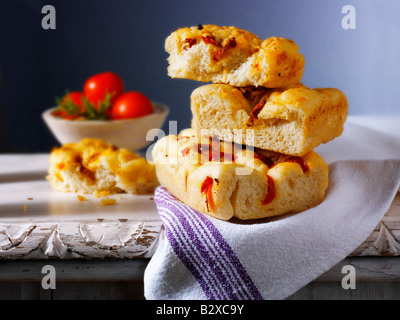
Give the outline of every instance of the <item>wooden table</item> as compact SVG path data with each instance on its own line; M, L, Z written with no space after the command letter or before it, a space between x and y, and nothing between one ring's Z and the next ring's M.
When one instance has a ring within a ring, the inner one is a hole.
M143 299L143 274L149 259L155 251L162 235L162 226L152 196L137 196L131 195L111 196L117 200L116 206L100 207L100 199L85 195L88 201L79 201L76 194L63 194L53 191L45 178L48 166L48 154L38 155L0 155L0 299ZM347 258L329 271L293 295L290 299L400 299L400 214L400 194L398 193L389 210L367 240ZM343 278L342 269L343 265L352 265L356 268L357 282L356 290L344 290L340 284ZM41 285L43 277L42 268L47 265L53 265L56 271L57 282L57 290L44 290Z
M117 200L116 206L100 206L101 199L85 194L86 201L80 201L76 194L59 193L52 190L46 178L48 167L48 153L37 155L0 155L0 299L53 299L58 298L105 299L120 298L143 299L143 272L159 241L162 227L152 195L140 196L126 194L108 196ZM41 282L44 276L42 268L47 265L55 266L57 290L42 290Z
M87 201L80 202L75 194L60 194L53 191L45 179L48 155L2 155L0 161L0 299L143 299L143 275L146 265L159 243L162 227L152 196L143 196L123 195L122 199L118 198L116 206L100 207L100 199L87 196ZM400 246L400 193L398 193L389 210L367 240L345 260L292 296L293 299L342 298L356 299L367 298L400 298ZM355 266L357 274L357 290L345 290L341 287L342 275L342 266L349 264ZM46 264L56 267L57 290L42 290L41 281L46 273L42 273L42 269ZM11 163L16 172L5 170Z

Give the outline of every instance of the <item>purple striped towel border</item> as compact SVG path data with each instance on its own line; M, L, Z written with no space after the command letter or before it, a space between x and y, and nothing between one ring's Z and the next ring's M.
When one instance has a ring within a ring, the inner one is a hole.
M166 237L174 251L181 261L192 274L198 282L204 292L207 299L212 300L263 300L262 296L235 253L216 227L205 215L195 210L184 204L162 187L157 187L155 194L155 201L165 228Z

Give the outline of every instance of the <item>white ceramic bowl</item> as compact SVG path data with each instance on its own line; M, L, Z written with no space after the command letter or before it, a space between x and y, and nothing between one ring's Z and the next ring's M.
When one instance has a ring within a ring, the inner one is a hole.
M149 145L153 141L146 141L147 132L152 129L160 129L165 121L170 109L167 106L157 103L153 103L154 113L149 115L138 118L123 120L115 120L101 121L93 120L81 121L65 120L52 116L51 112L57 108L46 110L42 115L43 119L60 144L78 142L85 138L96 138L101 139L121 148L126 148L132 151L136 151Z

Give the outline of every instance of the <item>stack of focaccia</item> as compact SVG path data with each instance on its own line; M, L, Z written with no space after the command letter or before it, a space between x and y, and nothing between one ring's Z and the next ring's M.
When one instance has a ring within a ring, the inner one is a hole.
M298 51L298 46L291 40L275 37L263 41L253 34L233 27L220 27L213 24L195 27L179 29L167 37L165 46L169 56L168 75L173 78L184 78L213 83L199 87L191 94L192 128L184 130L177 135L170 135L158 141L153 150L153 156L159 181L164 187L183 202L200 211L220 219L227 220L236 217L243 220L269 217L289 213L299 212L315 206L323 201L328 184L328 168L325 162L313 149L322 143L327 143L342 133L348 107L345 95L337 89L310 89L300 83L304 65L304 58Z

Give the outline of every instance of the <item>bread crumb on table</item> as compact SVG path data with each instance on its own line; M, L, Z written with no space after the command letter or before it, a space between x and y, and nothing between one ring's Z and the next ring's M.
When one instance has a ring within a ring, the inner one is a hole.
M101 206L104 206L115 205L117 201L115 199L105 198L106 199L102 199L100 203Z
M80 201L87 201L87 198L79 195L78 194L77 199Z

